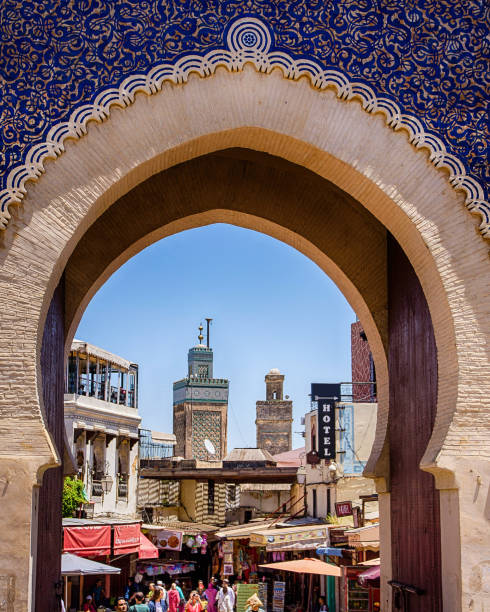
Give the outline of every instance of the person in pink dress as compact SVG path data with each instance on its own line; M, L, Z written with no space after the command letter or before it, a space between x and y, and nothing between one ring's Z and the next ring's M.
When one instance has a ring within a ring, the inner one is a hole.
M172 583L170 590L167 592L168 604L168 612L177 612L179 608L180 599L180 595L176 587L176 583Z
M207 601L208 601L207 612L216 612L216 603L217 591L214 587L213 582L210 582L204 594L205 594Z

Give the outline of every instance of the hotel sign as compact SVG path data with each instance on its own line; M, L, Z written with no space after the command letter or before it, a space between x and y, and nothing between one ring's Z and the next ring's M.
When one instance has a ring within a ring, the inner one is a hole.
M318 456L322 459L327 459L334 460L336 456L335 415L335 401L331 400L318 400Z
M345 502L341 502L335 503L335 505L336 513L337 517L342 517L349 516L353 514L352 502L350 501L343 501Z
M340 399L340 384L318 384L314 383L311 385L312 395L312 400L317 402L318 410L318 455L320 459L334 460L336 456L336 432L335 413L336 403L335 398Z

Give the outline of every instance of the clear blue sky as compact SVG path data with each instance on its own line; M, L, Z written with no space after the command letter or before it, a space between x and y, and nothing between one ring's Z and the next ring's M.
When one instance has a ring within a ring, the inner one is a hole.
M294 402L293 432L301 431L300 418L309 408L310 382L350 381L350 325L355 319L355 314L333 282L310 260L292 248L266 235L228 225L218 224L188 231L166 238L141 252L116 272L98 292L86 310L75 336L140 364L139 405L144 427L161 431L172 432L172 382L187 375L187 350L197 343L198 324L207 317L212 317L211 344L214 351L214 376L230 380L230 395L228 419L228 447L255 446L255 401L265 398L264 376L273 367L285 374L285 392ZM303 438L295 433L293 447L303 446Z

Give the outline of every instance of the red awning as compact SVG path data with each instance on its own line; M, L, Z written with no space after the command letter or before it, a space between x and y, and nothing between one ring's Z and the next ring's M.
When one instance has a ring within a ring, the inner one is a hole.
M159 556L159 550L145 535L140 532L140 544L139 551L138 555L139 559L157 559Z
M64 527L64 552L71 552L84 557L111 555L111 529L110 525L100 525L96 526Z
M114 543L113 547L114 555L120 555L138 552L140 548L140 526L139 522L134 524L118 525L114 525Z
M364 587L373 586L379 586L380 576L380 565L376 565L363 572L357 575L357 579L359 584Z

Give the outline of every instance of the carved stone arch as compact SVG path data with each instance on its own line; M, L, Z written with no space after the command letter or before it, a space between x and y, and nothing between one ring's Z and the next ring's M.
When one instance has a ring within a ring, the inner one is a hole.
M464 432L468 434L466 445L468 456L479 449L478 431L466 428L458 415L463 415L470 405L463 391L478 381L482 393L489 381L480 377L486 365L482 340L489 328L481 295L488 282L485 244L476 234L476 222L468 215L461 215L461 199L422 154L416 154L403 135L389 131L380 116L369 115L354 104L346 105L330 91L316 92L305 82L286 81L280 73L261 74L250 68L234 75L220 69L211 79L190 78L185 87L166 84L159 96L139 97L131 107L115 111L108 123L91 126L88 136L72 146L47 171L45 178L30 187L24 206L16 210L2 240L3 288L0 298L3 316L15 311L22 334L11 341L14 355L25 363L26 380L32 385L25 392L26 418L30 409L32 423L38 421L40 439L44 436L38 412L43 408L35 382L39 380L39 353L45 318L53 292L68 262L88 230L110 209L111 205L142 182L168 168L203 155L231 148L251 149L283 158L320 176L362 204L400 242L423 286L431 312L439 353L439 406L435 430L424 462L438 475L453 475L461 465L466 471L470 461L460 461L453 447ZM165 234L160 230L142 237L112 261L87 292L84 298L130 255ZM365 325L370 340L376 336L373 313L366 308L360 290L351 287L350 299ZM307 248L295 235L278 226L283 238L302 250ZM349 294L348 283L337 265L328 269L345 291ZM9 381L12 357L1 356L2 381ZM171 230L180 231L189 221L183 213ZM127 224L137 226L140 220L129 211ZM264 223L265 231L273 235L273 222ZM381 334L378 329L380 355L382 350ZM447 488L460 484L451 479ZM310 251L312 259L323 254ZM213 212L209 223L219 218Z

